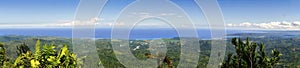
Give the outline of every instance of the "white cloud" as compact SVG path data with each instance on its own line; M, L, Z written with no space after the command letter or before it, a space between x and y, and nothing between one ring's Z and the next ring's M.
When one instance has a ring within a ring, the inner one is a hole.
M296 30L300 30L300 22L298 21L291 22L283 21L281 22L276 22L262 23L253 23L247 22L236 24L227 24L228 27L239 27L244 28L259 29L281 29Z
M133 12L132 15L135 16L142 18L154 17L167 16L173 16L177 15L177 17L181 17L182 16L178 16L176 13L157 13L143 12Z
M91 20L87 21L80 21L82 22L78 21L66 20L61 20L55 23L39 23L23 24L0 24L0 28L49 28L66 27L71 27L76 23L75 25L80 26L84 26L93 24L94 25L95 23L96 27L113 27L111 26L115 25L115 27L123 27L127 25L127 24L122 22L116 23L114 23L114 21L99 22L99 20L103 20L104 19L96 18L92 18ZM140 23L135 26L137 27L163 27L165 26L160 23L154 22L149 22L145 23Z
M8 28L6 27L13 28L28 27L28 28L37 27L72 27L74 25L79 26L92 25L96 24L96 25L100 23L98 22L105 19L99 18L91 18L90 20L86 21L79 21L65 20L61 20L56 23L39 23L23 24L0 24L0 27L3 28Z
M164 16L172 16L177 14L171 13L162 13L159 15Z

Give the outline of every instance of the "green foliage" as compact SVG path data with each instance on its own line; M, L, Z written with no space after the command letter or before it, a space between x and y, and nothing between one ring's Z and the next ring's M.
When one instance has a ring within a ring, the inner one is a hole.
M27 68L31 67L31 65L30 61L35 59L34 58L34 57L31 52L27 52L25 53L21 53L23 54L19 55L19 58L18 56L14 62L13 66L16 67L23 68Z
M9 61L9 59L6 55L6 49L4 48L4 44L2 43L0 43L0 67L6 68L4 67L10 67L11 65Z
M44 48L43 49L41 53L41 57L39 58L42 58L38 61L42 61L41 64L45 64L40 66L42 67L51 67L57 65L59 62L54 61L56 60L56 54L57 56L56 51L55 49L54 51L55 46L51 45L51 46L46 45L42 47Z
M59 67L68 67L75 68L77 64L76 61L76 55L72 53L70 53L66 45L65 44L63 48L61 48L61 50L56 58L56 62L60 63L59 64Z
M4 51L6 51L3 44L1 42L0 45L0 62L1 66L5 64L4 63L6 62L6 52Z
M270 57L266 55L265 51L264 50L264 46L265 45L252 42L247 38L247 40L246 41L242 41L242 40L237 38L233 38L231 42L235 47L235 50L236 54L231 54L231 53L227 55L227 57L226 61L222 64L222 68L272 68L276 65L279 64L279 60L280 60L281 53L275 49L273 50L272 51L272 55Z
M21 46L17 47L19 55L14 61L13 63L7 62L10 61L6 58L6 54L5 50L4 45L0 43L0 61L1 65L0 67L11 68L11 67L16 68L77 68L80 66L77 66L77 59L75 54L71 53L68 49L67 45L65 45L59 50L61 51L56 51L54 45L44 45L42 49L40 49L41 45L39 39L36 44L36 48L34 53L32 53L27 45L23 44Z
M41 44L40 46L40 40L37 40L35 47L35 58L39 58L40 56L40 48Z
M16 46L18 51L17 50L17 55L22 55L22 53L25 53L31 50L29 48L25 43L21 44L20 46Z

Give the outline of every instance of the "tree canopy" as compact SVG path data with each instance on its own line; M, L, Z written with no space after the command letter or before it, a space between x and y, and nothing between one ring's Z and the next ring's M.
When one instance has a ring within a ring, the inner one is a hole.
M248 37L245 41L243 41L239 38L233 38L231 41L235 48L235 54L231 53L227 55L227 59L223 62L222 67L223 68L272 68L279 63L280 58L281 54L278 50L274 49L273 49L271 53L272 53L271 56L269 56L265 53L264 48L264 44L255 43L250 41Z

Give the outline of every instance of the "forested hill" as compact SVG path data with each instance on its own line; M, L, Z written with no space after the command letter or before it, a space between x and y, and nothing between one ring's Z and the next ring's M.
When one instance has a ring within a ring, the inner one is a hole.
M275 49L275 48L282 53L282 55L280 61L281 63L277 66L280 67L296 67L300 65L300 38L295 36L296 37L284 37L280 36L264 37L259 37L255 35L243 34L235 34L240 36L244 41L246 37L249 37L252 42L261 43L265 45L265 52L269 55L270 55L272 51L271 50ZM0 36L0 42L3 42L7 51L8 57L13 58L17 58L16 47L25 44L29 46L30 50L34 51L34 47L36 43L37 40L40 40L42 45L45 44L53 44L58 48L62 48L64 44L65 45L68 45L70 50L71 48L71 40L70 38L48 37L40 37L22 36L12 35L9 35L5 36ZM116 58L111 46L110 41L109 39L100 39L96 40L96 46L98 50L99 56L101 60L101 64L102 64L106 67L124 67ZM132 52L138 59L142 60L147 59L147 56L145 56L145 53L149 53L148 49L149 45L145 44L150 40L130 40L130 47ZM166 44L168 49L167 54L172 60L173 64L172 65L176 67L178 63L179 59L180 51L180 44L177 43L181 42L178 39L174 38L175 39L163 39L163 40L168 43ZM206 65L209 59L211 46L210 45L210 40L199 40L201 49L201 51L199 51L200 55L198 66L199 68L206 67ZM236 51L235 50L233 46L230 42L230 40L228 40L227 47L227 53L232 52ZM267 35L269 34L264 34L260 36ZM167 67L167 64L163 66ZM134 49L138 47L140 48L136 49Z

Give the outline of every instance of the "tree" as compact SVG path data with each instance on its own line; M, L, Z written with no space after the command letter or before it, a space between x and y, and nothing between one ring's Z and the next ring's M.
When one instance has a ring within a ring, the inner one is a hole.
M20 55L22 55L22 53L25 53L31 50L29 48L25 43L21 44L20 46L16 46L18 51L17 52L18 57Z
M35 47L35 52L33 53L29 50L28 49L27 51L28 47L27 45L22 45L22 46L18 48L19 53L21 53L16 59L14 62L13 67L24 68L30 68L28 67L35 68L77 68L77 60L76 55L69 51L69 50L67 46L68 45L64 45L64 47L62 47L60 51L56 51L54 48L56 47L53 45L44 45L42 49L40 47L41 45L39 40L38 40ZM25 51L27 52L24 52Z
M6 49L5 49L3 44L1 42L0 45L0 63L1 65L0 66L4 65L4 64L6 61Z
M232 44L234 45L236 54L233 54L231 53L227 55L227 60L226 58L224 63L223 61L222 68L272 68L276 65L279 64L279 60L280 60L281 53L275 49L272 50L272 53L270 57L266 55L266 53L264 51L264 45L262 44L260 44L249 41L249 39L248 37L246 41L243 41L239 38L233 38L231 41Z
M4 44L0 43L0 67L3 68L1 67L6 68L11 66L11 65L9 61L10 60L7 56L6 53L6 49L4 48Z

